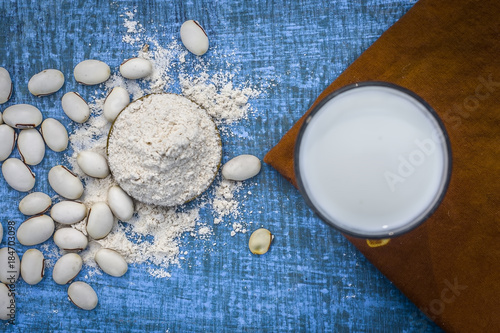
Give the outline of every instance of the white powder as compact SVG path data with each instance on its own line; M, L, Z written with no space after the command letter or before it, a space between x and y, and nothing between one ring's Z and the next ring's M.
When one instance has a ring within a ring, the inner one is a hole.
M260 93L256 89L247 87L237 88L232 83L236 71L227 64L227 71L209 75L210 63L204 58L186 58L187 51L174 39L166 45L160 45L156 40L144 38L145 32L142 26L134 20L134 11L127 11L124 16L124 26L127 32L123 39L125 43L144 45L137 56L151 61L154 68L153 74L143 80L128 80L115 73L102 87L106 91L96 91L93 98L89 100L93 116L84 124L78 124L70 137L72 156L68 156L68 161L85 183L85 192L81 199L88 207L97 202L106 201L107 190L117 182L110 176L104 179L96 179L88 177L81 171L76 162L76 155L83 150L90 150L105 155L107 135L110 125L102 115L102 107L105 96L114 86L123 86L136 99L150 93L159 93L168 91L177 83L181 86L183 94L204 107L217 123L224 136L229 136L230 130L225 126L247 116L249 108L247 101L249 97L255 97ZM90 240L88 248L81 253L85 265L95 268L88 274L101 274L94 260L95 253L101 247L111 248L121 253L129 264L148 263L148 273L159 278L170 277L169 265L180 265L181 255L187 255L188 251L180 252L180 237L187 234L197 239L207 239L214 233L209 221L200 221L199 212L202 207L208 207L219 229L226 225L230 230L231 234L245 231L245 222L241 221L241 206L237 194L243 184L224 180L219 175L210 189L210 195L204 194L188 207L168 208L137 203L134 217L127 223L115 221L114 228L106 238L99 240ZM52 263L57 260L59 253L52 255L48 250L46 256ZM85 221L72 226L85 232ZM197 78L192 78L187 73L197 71ZM232 220L239 219L238 223Z
M196 104L181 96L170 94L152 94L134 102L124 109L114 123L108 145L108 163L113 175L120 186L135 199L145 203L163 206L175 206L191 200L206 190L216 176L222 153L220 138L216 127L209 115Z

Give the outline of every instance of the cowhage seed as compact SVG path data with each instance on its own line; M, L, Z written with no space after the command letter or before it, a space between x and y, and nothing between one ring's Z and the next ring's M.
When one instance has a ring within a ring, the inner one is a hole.
M121 111L130 103L130 96L126 89L119 87L114 87L111 91L106 98L104 102L103 109L103 113L105 117L109 122L113 122Z
M35 183L35 175L27 165L20 160L16 158L9 158L3 162L2 167L2 173L5 180L12 188L18 191L23 192L28 192L34 187Z
M32 105L28 104L18 104L7 107L4 111L3 114L3 119L4 123L14 128L23 129L34 128L40 125L43 119L42 114L39 109Z
M64 76L62 72L58 70L54 69L46 69L41 72L36 74L29 80L28 85L28 89L33 95L38 96L46 96L54 93L61 89L64 84Z
M22 161L28 165L36 165L40 163L43 159L45 155L45 143L39 131L35 129L26 129L20 131L17 141L17 145L18 151L21 157Z
M90 310L94 309L97 305L98 299L97 295L94 290L91 286L84 282L78 281L79 282L74 282L69 286L68 291L68 296L71 302L78 307L84 310Z
M81 197L84 189L81 180L72 172L64 166L59 165L53 167L48 174L48 180L50 185L55 192L64 197L71 200L75 200Z
M209 47L209 43L208 36L205 31L200 24L196 21L192 20L188 20L182 24L180 30L180 34L181 40L185 47L192 53L196 55L200 56L206 53Z
M46 194L42 192L32 192L26 196L21 200L19 204L19 208L20 212L24 214L29 216L41 214L47 211L51 205L52 201L50 197Z
M10 99L12 92L12 81L9 73L5 68L1 67L0 68L0 104L4 104L5 103Z
M40 216L35 216L28 219L20 225L17 231L17 239L22 245L29 246L40 244L46 241L51 237L54 232L55 226L54 222L52 218L46 215L38 215Z
M54 266L52 276L54 281L58 284L63 285L68 283L74 279L78 274L81 270L83 263L82 259L79 254L73 253L67 253L58 259Z
M23 255L21 262L21 276L25 282L31 285L34 285L38 283L42 280L44 276L45 266L45 261L43 253L37 249L28 249Z
M88 104L84 98L76 92L67 92L61 99L61 105L64 112L72 121L79 123L83 123L89 119L90 115L90 108Z
M75 80L79 83L86 85L94 85L99 84L105 81L109 78L110 74L110 70L109 66L105 63L98 60L91 59L89 60L85 60L76 65L74 69L74 74Z
M1 124L0 127L0 162L3 161L9 157L13 150L15 145L16 139L16 135L17 137L15 130L11 127L5 124Z
M42 122L40 130L44 140L47 146L52 150L56 152L62 152L67 148L69 139L67 130L59 121L53 118L47 118Z

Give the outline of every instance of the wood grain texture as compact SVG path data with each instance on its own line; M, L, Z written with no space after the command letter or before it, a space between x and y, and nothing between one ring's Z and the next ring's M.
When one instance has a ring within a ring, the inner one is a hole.
M18 310L15 326L0 324L6 332L47 331L61 332L142 331L167 332L434 332L440 331L340 234L322 223L307 207L297 191L272 168L264 164L262 172L238 195L244 207L243 219L255 229L263 225L277 235L270 251L262 257L251 255L247 248L248 234L230 237L231 224L214 225L214 236L209 240L194 239L188 236L180 240L181 249L188 252L180 267L171 267L171 279L156 279L147 274L148 265L132 265L124 277L116 278L100 275L86 277L88 268L81 273L80 279L91 284L99 295L99 305L91 313L76 309L67 299L66 287L56 285L51 279L51 267L40 285L30 286L20 280L16 285ZM134 18L144 26L147 35L165 45L178 36L179 27L185 19L198 19L208 32L212 47L205 56L214 72L226 68L226 61L233 63L234 83L272 83L260 98L251 100L254 115L231 128L238 135L223 138L224 161L241 153L251 153L261 158L307 110L319 93L417 1L413 0L324 1L286 0L252 1L235 0L151 1L54 1L1 0L0 5L0 65L8 69L14 81L14 98L0 109L16 103L32 103L41 109L44 116L57 118L70 130L74 127L61 110L59 100L65 92L77 90L85 97L93 96L95 88L76 85L72 76L73 67L81 60L95 58L107 62L115 73L121 61L136 54L140 45L132 46L121 41L126 32L122 16L126 10L137 10ZM66 82L62 90L51 97L37 99L28 93L27 82L30 76L46 68L57 68L65 74ZM23 195L11 189L0 179L0 221L6 230L8 220L14 220L17 227L24 219L16 208ZM35 189L53 195L45 176L52 165L64 163L64 154L47 153L45 160L33 169L38 177ZM200 219L211 224L213 219L210 212L202 210ZM18 244L16 248L20 254L28 249ZM170 91L178 92L178 81Z

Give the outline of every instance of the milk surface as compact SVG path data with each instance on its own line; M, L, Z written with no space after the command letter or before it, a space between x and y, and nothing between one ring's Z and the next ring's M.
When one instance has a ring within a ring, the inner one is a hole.
M411 223L415 223L433 207L444 187L448 166L448 152L438 123L417 100L395 89L382 86L370 86L352 89L331 99L310 120L301 140L298 166L302 183L311 202L322 215L342 228L357 234L380 236L385 234L390 235Z

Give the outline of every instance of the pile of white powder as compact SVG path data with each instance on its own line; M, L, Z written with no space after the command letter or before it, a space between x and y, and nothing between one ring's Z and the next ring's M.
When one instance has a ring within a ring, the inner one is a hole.
M163 206L176 206L192 200L206 190L215 177L221 160L222 152L220 136L213 121L206 111L183 96L171 94L151 94L129 104L120 114L114 122L108 143L108 163L113 176L122 189L135 199L144 203Z
M78 126L71 135L70 139L73 155L67 158L74 171L85 181L85 192L81 199L89 207L94 203L106 200L108 188L117 182L110 176L104 179L88 178L79 168L76 162L76 156L80 151L89 150L105 155L107 136L110 126L102 114L102 107L105 96L113 87L120 86L126 89L136 99L151 93L171 92L172 86L178 83L184 96L204 107L217 123L219 128L227 136L230 131L223 126L239 121L247 116L249 108L248 99L259 95L259 91L250 87L234 87L232 81L234 75L225 72L209 75L211 67L209 62L199 57L186 57L187 51L174 39L164 47L154 39L146 38L144 28L137 22L133 20L134 12L127 12L124 16L124 26L128 33L123 37L123 41L132 45L140 45L141 48L136 56L150 60L155 70L147 79L137 81L125 79L118 74L114 74L104 85L105 91L95 91L94 101L89 101L93 116L84 124ZM240 220L234 221L241 216L241 206L236 194L244 184L223 180L219 175L208 192L187 207L168 208L160 206L149 205L137 202L134 217L126 223L116 221L113 229L107 237L101 240L91 240L88 249L81 253L85 265L97 268L89 274L99 273L94 259L95 252L101 247L111 248L122 254L128 263L150 263L149 274L158 277L170 277L168 267L173 264L179 264L180 260L187 252L180 253L180 238L185 234L201 239L208 239L213 232L209 221L200 221L200 209L204 208L212 212L214 225L231 227L231 236L238 232L246 233L246 222ZM86 234L85 221L73 226ZM197 77L190 76L191 69L196 69Z

